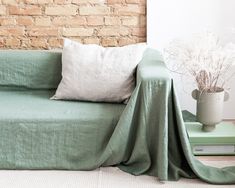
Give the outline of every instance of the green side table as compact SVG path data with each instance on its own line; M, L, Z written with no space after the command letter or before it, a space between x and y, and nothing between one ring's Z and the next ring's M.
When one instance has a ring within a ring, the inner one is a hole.
M198 122L196 122L196 118L194 115L187 111L183 111L183 115L188 135L192 150L195 156L196 155L235 155L235 123L233 122L221 122L220 124L216 125L216 129L214 131L210 132L204 132L201 130L202 126L203 125Z

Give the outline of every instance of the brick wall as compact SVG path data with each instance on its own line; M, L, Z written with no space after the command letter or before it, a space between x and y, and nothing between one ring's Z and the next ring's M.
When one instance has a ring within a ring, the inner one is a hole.
M0 0L0 49L47 49L60 48L62 44L62 38L64 37L73 39L85 43L93 43L100 44L104 46L120 46L128 44L146 41L146 0Z

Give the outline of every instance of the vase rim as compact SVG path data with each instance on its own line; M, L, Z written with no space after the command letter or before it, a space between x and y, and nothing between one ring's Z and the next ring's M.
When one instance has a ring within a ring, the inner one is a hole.
M197 89L198 92L205 93L219 93L224 91L224 89L220 87L216 87L214 91L210 91L209 89L205 90L201 91L203 90L199 90Z

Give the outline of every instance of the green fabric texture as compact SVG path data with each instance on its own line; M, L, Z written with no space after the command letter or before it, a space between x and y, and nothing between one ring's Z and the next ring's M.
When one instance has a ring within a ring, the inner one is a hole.
M173 83L164 64L159 53L150 49L146 51L143 59L138 66L136 87L127 105L121 104L80 102L74 101L53 101L48 99L53 95L54 90L44 90L0 88L0 98L1 102L0 115L0 169L57 169L80 170L89 170L97 168L101 166L109 166L114 165L127 172L135 175L146 174L158 177L160 181L173 180L177 180L181 177L193 178L197 177L209 183L220 184L235 184L235 167L229 167L221 169L206 166L201 163L192 155L180 107L177 100Z
M61 79L61 52L37 51L28 50L24 51L15 50L2 50L0 53L0 86L24 87L28 88L41 89L48 89L57 88L58 85Z

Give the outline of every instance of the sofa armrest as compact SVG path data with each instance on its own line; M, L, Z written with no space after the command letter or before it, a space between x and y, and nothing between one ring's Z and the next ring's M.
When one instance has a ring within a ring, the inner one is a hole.
M151 49L147 49L144 54L142 59L137 68L137 75L136 96L136 103L135 108L137 112L136 112L135 116L140 118L135 121L139 122L141 128L145 127L145 133L148 138L145 138L148 140L146 152L148 151L153 163L157 167L153 173L161 180L167 180L169 175L168 172L168 128L167 130L168 124L169 101L171 93L172 79L160 53L158 51Z
M142 59L137 68L137 85L141 82L157 81L169 82L171 79L168 69L167 69L165 64L161 55L157 50L151 49L147 49L144 54Z

